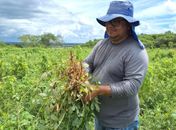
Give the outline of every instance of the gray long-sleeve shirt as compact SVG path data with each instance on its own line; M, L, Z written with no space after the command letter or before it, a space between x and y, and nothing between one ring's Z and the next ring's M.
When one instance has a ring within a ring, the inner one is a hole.
M133 38L128 38L128 39L118 44L112 44L109 39L105 39L101 41L96 44L93 50L90 54L84 61L89 64L90 72L96 81L100 81L102 85L109 85L111 89L111 96L99 96L100 104L100 112L96 113L96 115L102 126L114 128L123 128L127 126L136 119L139 113L139 104L138 91L141 85L147 71L148 65L148 57L147 53L145 49L140 49L136 42Z

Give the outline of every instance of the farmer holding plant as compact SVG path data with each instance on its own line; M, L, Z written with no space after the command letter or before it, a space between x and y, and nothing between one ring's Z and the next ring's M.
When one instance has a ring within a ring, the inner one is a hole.
M85 61L89 66L89 72L95 80L100 82L100 85L97 90L94 91L89 95L85 97L85 101L89 101L98 96L100 103L100 111L96 113L95 128L97 130L138 130L139 103L138 92L141 86L148 68L148 56L144 46L138 38L135 32L135 27L139 25L139 21L133 18L133 5L128 1L111 1L110 5L106 15L97 19L98 23L106 28L105 38L96 44L93 50L85 60Z

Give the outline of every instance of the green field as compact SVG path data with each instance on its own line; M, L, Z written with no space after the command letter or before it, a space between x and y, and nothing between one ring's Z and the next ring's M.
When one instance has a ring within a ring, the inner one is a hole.
M49 113L48 106L52 102L53 98L50 91L50 86L53 80L57 80L53 74L68 65L67 61L69 57L69 52L73 51L77 58L81 61L91 52L91 48L82 47L78 47L68 48L21 48L5 47L0 49L0 130L53 130L55 129L61 130L63 129L58 127L58 125L60 118L56 113ZM140 130L176 130L176 98L175 94L176 90L176 50L172 49L148 49L149 57L150 61L149 68L146 78L140 91L140 104L141 108L140 119Z

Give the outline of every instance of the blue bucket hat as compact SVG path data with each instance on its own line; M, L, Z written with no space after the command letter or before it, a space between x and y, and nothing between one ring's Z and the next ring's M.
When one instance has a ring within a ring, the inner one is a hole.
M140 23L138 19L137 21L134 17L133 19L133 6L131 2L127 1L112 1L110 4L109 8L106 15L96 19L98 23L102 25L103 26L105 26L105 23L110 21L116 18L121 17L125 19L125 20L129 22L132 28L131 31L132 37L136 40L138 44L141 49L144 49L144 45L142 43L138 38L135 32L135 26L138 26ZM105 31L105 33L104 37L107 38L109 37L107 33Z

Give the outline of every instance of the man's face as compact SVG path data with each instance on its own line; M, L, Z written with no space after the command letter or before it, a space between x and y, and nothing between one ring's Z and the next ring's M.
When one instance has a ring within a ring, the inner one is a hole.
M128 33L129 33L130 26L128 22L122 18L116 18L110 21L105 24L106 28L106 30L110 38L115 38L119 37L120 38L127 34Z

